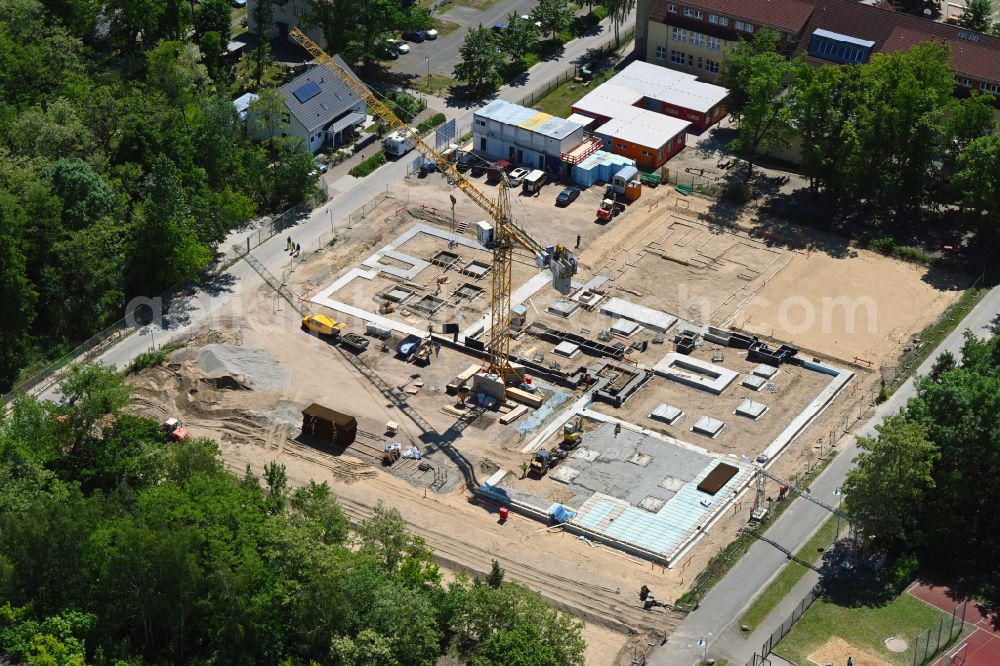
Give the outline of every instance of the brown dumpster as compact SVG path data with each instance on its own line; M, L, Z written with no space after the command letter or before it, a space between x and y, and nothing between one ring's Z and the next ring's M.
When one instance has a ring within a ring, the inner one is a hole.
M355 417L340 413L315 403L302 410L303 419L302 434L328 440L340 446L348 446L355 441L357 430L357 421Z

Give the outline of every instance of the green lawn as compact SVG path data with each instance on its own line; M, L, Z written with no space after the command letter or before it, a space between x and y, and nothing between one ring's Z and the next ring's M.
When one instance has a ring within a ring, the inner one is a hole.
M905 593L888 603L880 606L854 605L841 605L825 599L817 600L775 649L777 654L796 664L809 664L808 656L834 636L838 636L849 643L898 666L908 666L913 663L914 639L932 626L937 627L941 618L946 617L945 632L949 630L950 616ZM901 653L894 653L885 648L884 641L893 636L906 640L909 649Z
M457 81L455 79L442 75L432 73L429 84L426 76L420 76L411 80L409 84L410 88L433 95L438 95L443 92L456 85Z
M611 78L615 73L614 68L607 68L597 73L589 85L584 85L573 80L568 81L556 87L544 97L534 103L533 107L539 110L556 116L565 118L572 113L572 104L580 99L597 86Z
M740 624L749 625L751 632L765 619L808 571L807 567L792 560L783 567L780 573L754 601L741 618ZM820 548L826 548L834 541L837 524L836 516L831 516L819 529L816 533L795 555L800 559L807 562L816 562L820 557Z
M496 4L498 0L451 0L445 8L446 9L453 4L456 4L465 6L482 11L486 10Z
M444 36L452 32L461 27L459 24L445 19L436 18L434 21L434 26L440 36Z

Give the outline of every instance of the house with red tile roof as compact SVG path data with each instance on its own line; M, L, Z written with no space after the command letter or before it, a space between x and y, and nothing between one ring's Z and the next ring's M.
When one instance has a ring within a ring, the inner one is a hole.
M958 91L976 89L1000 97L1000 38L894 11L884 2L876 6L848 0L637 0L636 55L641 60L694 74L709 82L718 75L725 50L741 39L752 39L755 33L766 26L780 35L779 49L790 57L802 55L816 64L865 63L876 53L892 53L905 50L920 42L933 41L949 45Z

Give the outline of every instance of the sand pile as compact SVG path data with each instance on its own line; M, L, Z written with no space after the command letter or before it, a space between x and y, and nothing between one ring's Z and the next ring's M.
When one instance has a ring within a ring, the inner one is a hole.
M221 344L210 344L201 349L197 355L197 364L204 375L210 379L222 380L218 384L220 388L247 388L257 390L278 390L286 385L287 377L284 371L267 352L260 350Z

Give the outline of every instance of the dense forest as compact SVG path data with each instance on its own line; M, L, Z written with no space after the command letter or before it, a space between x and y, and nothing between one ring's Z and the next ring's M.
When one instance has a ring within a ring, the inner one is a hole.
M230 100L243 86L221 59L230 36L231 11L227 0L182 3L173 0L0 0L0 259L0 393L9 389L23 367L49 359L123 316L126 303L135 295L157 295L164 289L196 279L213 258L215 248L229 230L257 214L277 210L307 198L315 186L312 155L299 151L295 139L282 138L263 146L249 140Z
M1000 549L1000 516L996 509L996 498L1000 496L1000 421L1000 334L985 342L967 332L960 365L948 352L938 358L931 372L917 381L917 394L898 415L887 418L875 439L861 438L857 469L850 472L843 488L848 511L859 521L865 535L874 536L881 544L931 565L937 565L950 574L978 581L979 592L994 602L1000 601L1000 570L997 566Z
M72 367L61 386L65 400L61 407L22 396L0 420L0 654L33 666L172 664L330 664L346 666L429 665L445 653L477 666L564 666L584 663L580 622L547 606L537 594L506 580L498 563L485 579L459 577L446 586L425 542L409 534L397 510L379 505L372 516L352 529L326 483L290 488L284 467L270 463L260 479L248 470L241 479L224 470L215 442L204 439L169 445L154 421L123 413L130 394L120 375L100 366Z

